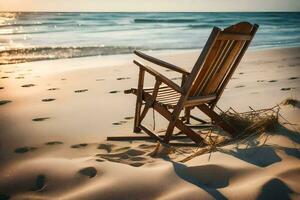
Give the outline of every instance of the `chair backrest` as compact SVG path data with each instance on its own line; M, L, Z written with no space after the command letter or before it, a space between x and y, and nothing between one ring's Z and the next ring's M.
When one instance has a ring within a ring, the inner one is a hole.
M190 75L189 80L190 85L186 88L189 96L216 95L217 97L221 95L224 89L234 72L236 68L248 47L258 28L257 24L253 25L247 22L242 22L224 29L223 31L216 27L213 28L212 32L197 61Z

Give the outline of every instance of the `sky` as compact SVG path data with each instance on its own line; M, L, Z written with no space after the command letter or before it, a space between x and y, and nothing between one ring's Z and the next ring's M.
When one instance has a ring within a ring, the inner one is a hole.
M181 11L192 12L203 11L207 12L214 11L283 11L300 11L300 0L0 0L0 11L61 11L65 12L70 11L91 11L114 12L134 12L155 11L172 12Z

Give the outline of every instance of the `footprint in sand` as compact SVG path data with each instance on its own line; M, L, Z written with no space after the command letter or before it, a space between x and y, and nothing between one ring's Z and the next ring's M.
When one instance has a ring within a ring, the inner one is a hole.
M96 156L101 158L112 162L116 162L130 165L135 167L139 167L145 164L145 160L148 160L145 158L141 156L147 153L144 151L139 150L135 149L131 149L128 147L120 147L122 148L115 149L112 153L104 154L97 154Z
M15 77L15 79L24 79L24 77L22 76L17 76L19 77Z
M78 171L79 174L80 172L80 174L88 177L91 178L95 177L97 174L97 170L93 167L88 167L84 168Z
M127 123L127 121L122 121L124 120L118 122L114 122L111 124L116 125L121 125L125 123Z
M48 102L56 100L57 99L51 98L45 98L47 99L43 99L40 101L47 102Z
M100 159L95 159L95 161L100 162L104 162L106 160Z
M48 88L50 89L46 89L49 91L59 90L59 88Z
M241 75L245 73L243 72L238 73Z
M145 164L146 163L135 162L133 163L128 164L134 167L139 167Z
M98 154L95 156L102 156L106 158L113 157L117 158L118 157L125 159L129 158L130 157L135 157L140 156L145 154L146 152L140 150L134 149L128 149L124 151L119 153L120 152L116 153L115 152L114 150L114 154ZM109 150L108 153L110 153Z
M239 85L234 88L241 88L246 86L243 85Z
M4 87L0 87L0 89L4 89Z
M123 80L130 79L130 77L120 77L115 80Z
M43 190L46 186L46 176L42 174L38 175L35 181L35 183L33 187L30 189L33 191L39 191Z
M115 90L114 91L110 91L109 93L114 94L115 93L119 93L121 91Z
M88 91L88 89L81 89L80 90L76 90L73 92L77 93L80 93Z
M71 148L80 148L85 147L89 144L84 143L80 143L80 144L71 145Z
M114 150L114 152L116 152L125 151L130 149L130 147L121 147Z
M129 120L134 119L134 117L130 117L132 116L128 117L124 117L125 120Z
M279 80L269 80L271 81L267 81L270 82L277 82Z
M138 157L133 157L129 160L134 161L145 161L146 159L147 158L136 156Z
M299 65L300 63L295 63L297 64L290 64L289 67L295 67Z
M0 192L0 200L9 200L10 198L10 196L6 194L1 194Z
M98 149L103 149L107 151L109 154L111 152L113 147L115 147L115 145L111 144L99 144L97 148ZM95 156L99 156L99 154L98 154Z
M10 78L8 76L5 76L1 77L1 79L5 79Z
M62 81L63 79L63 81L68 79L65 78L61 78Z
M153 149L153 148L157 146L155 144L151 145L145 144L140 144L138 147L142 149Z
M127 151L123 153L125 153L130 156L138 156L143 155L146 153L143 151L134 149L130 149Z
M56 145L63 144L63 142L59 141L51 141L44 144L47 145Z
M294 80L300 78L298 77L292 77L288 78L288 80Z
M296 88L290 87L288 88L281 88L282 91L288 91Z
M36 85L34 84L26 84L24 85L20 86L22 87L32 87Z
M36 122L40 121L44 121L50 119L50 117L42 117L40 118L35 118L31 120Z
M8 103L11 103L13 101L7 100L0 100L0 106Z
M264 82L266 80L257 80L257 82Z
M21 147L14 150L15 153L27 153L25 152L33 151L37 149L36 147Z

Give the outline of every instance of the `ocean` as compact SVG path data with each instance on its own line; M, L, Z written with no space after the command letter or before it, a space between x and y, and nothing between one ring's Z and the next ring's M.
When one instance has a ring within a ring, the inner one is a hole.
M208 37L213 26L223 28L241 21L247 21L251 23L256 23L260 25L258 32L250 48L255 49L300 46L300 12L279 12L231 13L136 13L86 13L76 12L72 13L40 12L2 12L0 15L0 64L8 64L41 60L106 55L127 54L131 53L134 49L158 51L194 49L201 49L204 45Z

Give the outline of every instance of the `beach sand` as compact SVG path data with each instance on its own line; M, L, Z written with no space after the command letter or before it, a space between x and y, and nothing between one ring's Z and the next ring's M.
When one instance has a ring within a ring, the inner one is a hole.
M275 130L253 137L241 142L224 146L213 152L198 156L186 162L180 162L185 158L193 154L198 149L181 147L157 157L150 156L157 144L148 141L120 142L105 141L106 136L132 134L135 99L135 95L125 95L123 91L137 85L138 69L132 62L134 55L80 58L45 61L0 66L0 199L158 199L162 200L177 199L300 199L300 105L284 105L280 104L284 99L289 98L300 99L300 48L280 48L282 49L248 51L227 87L218 105L223 111L231 107L240 112L249 110L249 106L255 109L268 108L280 105L280 123ZM153 55L189 70L193 67L200 51L193 51L166 53L154 53ZM178 82L181 75L156 66L160 72ZM167 123L156 115L158 123L156 130L162 130ZM146 118L146 125L152 128L152 115ZM146 86L153 86L153 82L149 76L146 80Z

